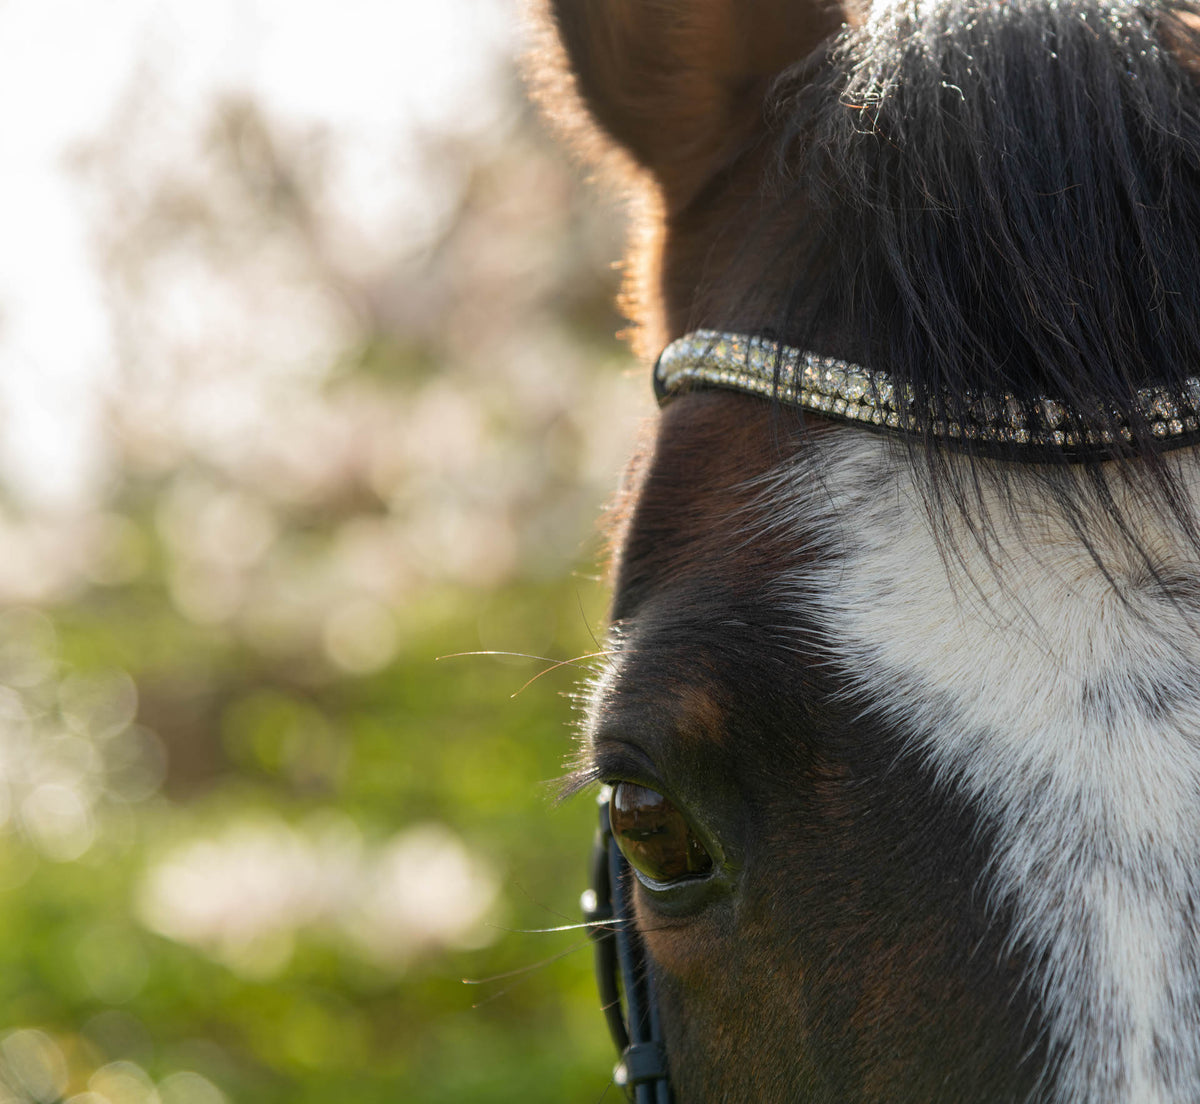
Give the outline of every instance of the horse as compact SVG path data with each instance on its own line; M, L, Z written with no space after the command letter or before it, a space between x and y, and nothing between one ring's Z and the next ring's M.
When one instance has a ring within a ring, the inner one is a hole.
M653 367L660 410L609 511L613 592L606 659L590 686L569 792L601 783L608 805L587 909L598 934L602 990L625 1059L620 1078L639 1099L837 1104L1183 1104L1200 1100L1200 170L1200 8L1191 3L1081 0L545 0L542 102L641 203L625 280L635 348Z

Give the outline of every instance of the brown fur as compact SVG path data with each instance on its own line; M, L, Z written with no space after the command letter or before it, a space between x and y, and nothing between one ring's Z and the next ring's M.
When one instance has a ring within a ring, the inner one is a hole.
M789 64L805 57L842 24L842 10L834 5L798 6L785 0L697 0L691 3L649 3L644 0L560 0L548 9L565 51L576 91L598 124L661 184L669 216L689 206L714 177L738 158L759 127L765 94L774 78Z

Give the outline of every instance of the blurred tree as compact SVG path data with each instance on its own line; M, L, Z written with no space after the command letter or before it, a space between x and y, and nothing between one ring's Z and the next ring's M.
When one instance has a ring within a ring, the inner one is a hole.
M560 694L604 659L585 658L525 685L557 659L596 654L604 598L587 533L617 474L644 399L613 337L615 213L596 206L520 107L514 80L505 125L473 138L430 141L422 153L441 213L435 233L391 237L404 212L357 224L337 204L338 136L286 127L245 97L217 103L199 132L173 130L147 88L131 95L106 136L77 158L101 257L119 374L107 402L111 479L83 511L49 520L7 506L1 524L13 552L0 580L11 609L0 617L0 965L0 1101L151 1104L558 1100L601 1095L610 1059L590 985L590 954L579 932L525 933L574 921L594 812L586 799L551 810L546 787L571 751ZM439 657L485 649L547 658Z

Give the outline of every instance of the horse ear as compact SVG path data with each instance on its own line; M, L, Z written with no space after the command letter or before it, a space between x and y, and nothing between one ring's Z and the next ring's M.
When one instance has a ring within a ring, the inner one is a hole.
M600 127L639 163L657 176L670 207L683 207L740 146L759 121L763 97L773 78L789 65L806 57L841 26L845 16L838 0L548 0L549 15L561 42L579 94Z

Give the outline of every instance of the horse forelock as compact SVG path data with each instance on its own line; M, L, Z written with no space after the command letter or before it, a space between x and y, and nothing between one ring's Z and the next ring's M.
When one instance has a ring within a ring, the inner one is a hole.
M887 370L913 387L919 406L928 395L965 411L980 392L1061 399L1100 429L1110 405L1127 408L1137 387L1151 379L1176 384L1200 362L1200 300L1190 293L1200 221L1200 97L1184 62L1196 54L1195 36L1182 17L1192 6L1026 0L998 4L969 0L895 0L877 4L829 50L824 69L781 80L773 109L780 158L775 205L745 249L749 264L786 265L786 279L754 282L779 302L759 304L767 323L807 349L819 342L844 346L825 349ZM790 220L790 240L778 245L782 222Z

